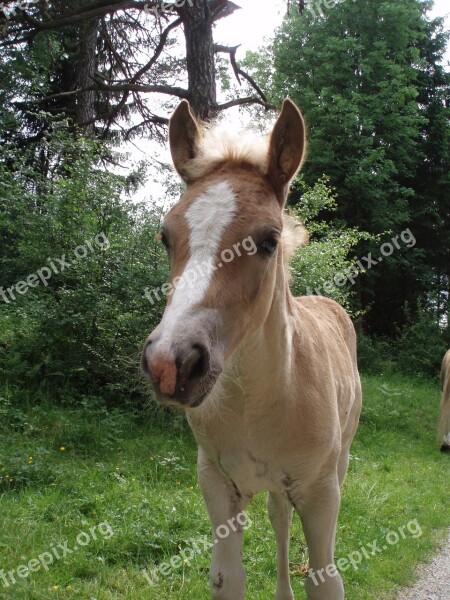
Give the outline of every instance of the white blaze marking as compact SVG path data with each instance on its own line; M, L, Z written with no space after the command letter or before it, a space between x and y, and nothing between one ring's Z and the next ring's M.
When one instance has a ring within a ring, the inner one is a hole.
M236 196L227 180L212 186L192 203L185 215L190 231L190 257L181 276L184 284L177 288L173 295L171 304L167 308L163 318L167 329L164 333L166 338L170 336L179 319L203 299L209 287L213 273L212 269L204 268L208 264L215 264L215 259L223 233L232 220L236 212Z

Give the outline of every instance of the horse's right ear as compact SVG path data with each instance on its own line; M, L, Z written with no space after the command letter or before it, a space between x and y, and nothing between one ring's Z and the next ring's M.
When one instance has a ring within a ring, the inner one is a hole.
M190 180L186 167L189 161L195 157L196 145L200 132L197 122L190 108L188 100L182 100L174 112L170 120L169 127L169 140L171 153L174 165L177 171L186 183Z

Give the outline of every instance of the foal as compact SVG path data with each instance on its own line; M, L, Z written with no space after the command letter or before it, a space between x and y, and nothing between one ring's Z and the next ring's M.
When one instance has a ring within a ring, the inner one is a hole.
M320 297L293 298L289 289L288 261L296 246L306 242L307 233L282 216L290 182L301 165L305 148L305 130L301 114L291 101L286 100L269 140L222 136L196 122L186 101L181 102L170 120L170 145L175 167L187 185L186 193L165 217L161 235L170 256L172 291L161 322L149 336L142 355L142 367L152 381L160 402L184 409L198 444L198 467L199 481L214 532L244 511L253 494L269 491L268 509L277 542L278 564L276 600L294 600L289 577L289 532L294 508L300 516L309 550L310 573L306 583L307 600L343 600L344 592L342 581L334 566L335 534L340 501L340 488L348 467L350 446L356 430L361 406L361 392L356 360L356 334L347 313L334 301ZM242 563L242 526L214 544L210 575L211 593L214 600L244 600L246 579Z
M450 452L450 350L448 350L444 357L442 364L440 381L441 385L442 394L440 412L440 419L438 433L438 440L441 446L441 451L446 452Z

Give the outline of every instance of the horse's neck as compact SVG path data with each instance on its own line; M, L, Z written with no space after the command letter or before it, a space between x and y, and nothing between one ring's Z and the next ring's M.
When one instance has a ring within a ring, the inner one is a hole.
M205 404L204 410L200 410L189 417L190 423L194 430L198 432L208 431L208 424L214 428L224 426L224 415L231 416L235 423L236 415L244 415L249 407L259 406L259 410L264 406L269 409L271 402L277 402L278 406L289 390L292 379L292 370L295 366L295 359L293 355L293 330L294 326L293 299L288 286L287 275L282 264L282 270L278 269L270 307L264 320L257 329L248 335L226 365L211 397L216 410L211 410L211 404Z
M283 264L279 264L270 308L266 317L255 332L249 334L243 342L238 354L239 368L244 380L255 378L281 383L289 374L292 363L292 351L294 314L292 310L293 298L290 292L288 282L288 275Z

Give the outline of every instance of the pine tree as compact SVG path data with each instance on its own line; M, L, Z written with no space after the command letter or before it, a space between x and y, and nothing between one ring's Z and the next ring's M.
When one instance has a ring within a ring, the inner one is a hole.
M273 100L277 101L289 94L306 115L310 144L304 175L310 186L325 173L339 193L339 222L376 234L386 234L387 241L406 228L418 225L421 205L432 219L430 204L423 194L426 187L439 204L448 187L448 171L444 138L448 129L448 111L442 102L448 91L448 80L435 64L446 44L445 36L439 33L440 23L427 21L426 14L431 2L419 0L366 0L356 3L342 2L323 12L308 10L287 17L274 42ZM360 307L372 307L365 319L365 327L373 332L392 334L404 318L404 304L415 306L419 297L425 294L430 281L430 267L437 269L437 262L427 263L427 252L417 244L414 248L399 250L357 280ZM435 257L450 245L447 233L440 227L441 240ZM379 253L379 247L362 243L358 254ZM436 210L435 229L442 223L443 213L441 204ZM425 90L428 86L428 99L424 105ZM434 182L432 189L428 184L432 178Z

